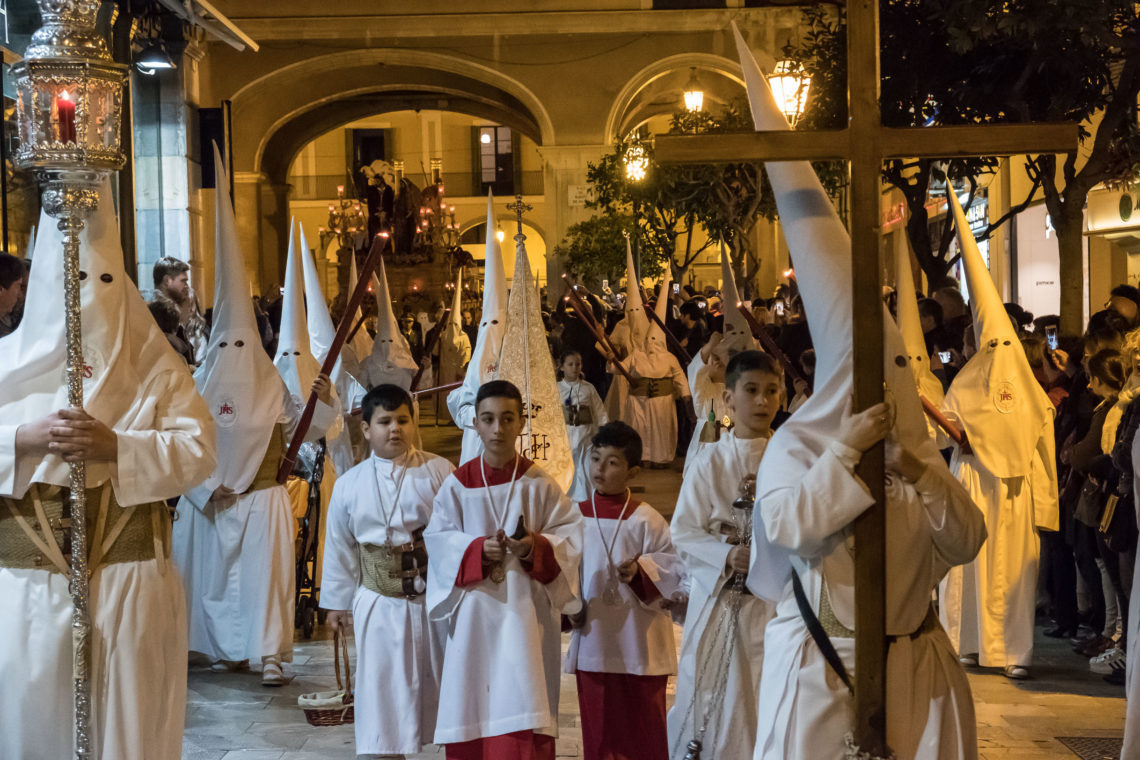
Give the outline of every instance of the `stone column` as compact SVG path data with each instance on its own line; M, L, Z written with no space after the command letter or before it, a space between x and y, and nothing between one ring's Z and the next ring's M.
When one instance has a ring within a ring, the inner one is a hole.
M234 206L239 242L246 259L247 272L257 294L268 295L269 288L282 287L284 283L284 265L288 243L289 212L288 205L288 185L275 184L262 172L236 172L234 176Z
M588 162L597 162L610 148L606 145L553 145L538 147L544 161L545 223L548 235L547 276L547 290L548 300L559 299L561 289L558 284L565 269L565 264L552 250L560 243L571 225L589 218L596 212L585 207L583 202L589 187L586 176Z

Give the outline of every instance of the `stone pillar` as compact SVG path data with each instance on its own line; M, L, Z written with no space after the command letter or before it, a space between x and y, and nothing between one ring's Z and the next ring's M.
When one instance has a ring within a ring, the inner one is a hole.
M544 160L545 224L548 237L547 272L548 298L551 302L561 296L559 284L566 265L554 252L554 247L560 243L571 225L589 218L596 212L585 207L584 201L589 186L586 177L587 163L598 161L610 148L606 145L553 145L538 147Z
M274 184L265 173L239 171L234 174L234 208L239 243L246 260L247 273L256 293L268 296L270 288L281 288L284 283L284 265L287 253L289 224L288 185Z

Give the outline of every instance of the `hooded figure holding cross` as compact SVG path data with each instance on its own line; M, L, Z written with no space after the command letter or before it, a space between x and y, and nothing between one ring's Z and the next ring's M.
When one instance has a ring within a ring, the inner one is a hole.
M883 331L888 402L853 414L852 260L850 238L808 162L798 161L766 164L800 287L817 356L814 395L774 433L759 468L749 588L758 596L777 603L776 616L766 628L755 759L861 757L850 734L855 712L851 683L855 646L855 573L853 523L875 500L855 470L865 451L887 440L885 618L889 647L887 657L886 740L897 758L975 758L976 728L968 682L930 604L932 591L950 567L972 560L986 538L982 515L948 470L928 433L900 334L888 319ZM757 130L788 129L751 51L737 32L737 44Z

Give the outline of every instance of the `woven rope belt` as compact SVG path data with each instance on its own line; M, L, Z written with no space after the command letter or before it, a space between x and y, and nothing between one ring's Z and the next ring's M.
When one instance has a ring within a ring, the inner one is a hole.
M671 377L655 378L649 378L639 377L630 384L629 395L650 398L669 396L673 395L673 383Z
M251 485L246 489L245 493L268 489L279 485L277 478L278 470L285 453L285 430L283 424L278 423L271 434L266 452Z
M44 569L68 575L70 555L69 489L33 484L22 499L4 498L0 511L0 567L19 569ZM124 507L118 504L109 484L87 490L87 521L90 540L88 564L91 571L102 565L150 560L159 557L164 571L170 548L170 519L166 506L161 503Z
M428 559L423 538L423 528L419 528L412 533L412 542L389 547L366 544L359 545L359 554L362 578L361 582L364 587L383 596L398 598L416 598L424 592L416 589L415 578L426 580Z
M821 589L820 602L820 608L818 618L828 636L832 638L855 638L855 632L845 626L838 620L830 603L829 595L825 587ZM893 643L900 639L908 638L912 640L923 634L936 630L939 626L938 616L932 605L918 628L909 634L887 636L887 642Z

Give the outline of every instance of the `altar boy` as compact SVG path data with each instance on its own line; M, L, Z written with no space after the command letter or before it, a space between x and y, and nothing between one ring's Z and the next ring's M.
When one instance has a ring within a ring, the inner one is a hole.
M516 452L516 442L524 427L523 402L518 389L507 381L495 380L480 386L475 399L475 428L484 445L483 453L465 463L446 480L437 497L425 537L429 554L428 605L432 618L448 622L435 741L446 746L447 760L554 760L560 671L560 614L578 612L578 567L582 542L582 517L552 478L539 467Z
M419 752L434 734L444 631L429 621L424 599L428 559L422 535L432 513L432 501L453 468L446 459L413 447L415 428L412 398L397 385L382 384L369 391L363 399L361 428L372 454L336 480L329 507L321 595L322 606L329 610L328 621L334 632L347 628L350 607L354 616L357 659L355 702L355 734L357 755L396 757Z
M582 727L584 760L606 760L637 757L641 760L666 760L668 756L666 724L666 690L668 675L676 673L676 652L669 608L684 601L684 569L672 546L667 521L651 506L632 497L629 484L639 471L642 449L640 436L627 424L617 421L604 424L593 437L589 460L591 496L578 505L585 521L582 565L584 613L570 618L574 629L563 671L576 674Z

